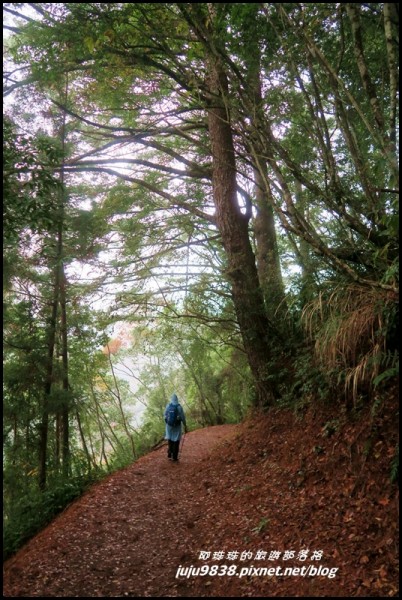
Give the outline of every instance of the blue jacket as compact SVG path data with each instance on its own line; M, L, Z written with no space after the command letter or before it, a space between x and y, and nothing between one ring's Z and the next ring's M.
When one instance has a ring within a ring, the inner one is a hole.
M166 417L166 413L169 405L172 404L178 404L178 412L180 416L182 421L179 425L173 426L166 424L165 434L165 438L172 441L176 441L180 440L182 431L182 423L186 426L186 420L185 415L183 409L179 403L177 396L173 394L169 403L165 409L164 417Z

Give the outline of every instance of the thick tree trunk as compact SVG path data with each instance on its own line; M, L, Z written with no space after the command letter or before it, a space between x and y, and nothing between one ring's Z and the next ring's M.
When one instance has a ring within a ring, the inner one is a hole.
M283 321L287 310L287 305L279 258L273 209L272 202L269 197L264 180L259 170L255 168L254 175L256 187L256 196L257 212L254 223L257 257L257 264L258 274L264 297L268 318L273 321L280 319Z
M264 130L263 121L264 109L263 105L261 75L261 52L258 38L255 34L254 28L246 28L244 42L247 46L247 51L250 56L247 74L248 93L243 99L245 114L249 116L251 127L248 143L251 161L254 165L255 199L256 214L254 224L258 275L263 293L268 318L272 321L284 323L287 310L285 293L280 264L274 215L274 201L268 180L268 172L266 154L260 133ZM258 4L254 4L255 19L260 9Z
M217 222L228 261L227 274L232 286L232 294L237 317L245 349L256 386L258 402L265 405L273 404L275 396L273 386L269 379L270 374L268 365L270 360L269 325L265 310L263 296L259 282L254 254L251 245L248 232L248 218L241 211L237 198L235 155L228 111L225 105L227 86L226 76L217 56L209 54L207 83L209 87L210 97L208 111L208 124L212 150L213 164L213 191Z

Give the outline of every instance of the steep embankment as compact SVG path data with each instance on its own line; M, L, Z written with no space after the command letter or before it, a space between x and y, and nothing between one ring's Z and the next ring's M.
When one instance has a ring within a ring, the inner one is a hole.
M205 493L209 500L205 505L205 514L198 524L204 535L200 550L224 553L224 560L194 561L193 565L211 564L228 566L224 575L193 577L185 592L190 596L332 597L369 596L398 596L399 569L398 486L389 480L398 443L398 397L395 389L373 418L368 407L353 415L339 416L334 408L313 408L299 415L290 410L276 410L261 418L242 425L240 435L218 454L205 460L204 474L198 483L199 495ZM236 574L228 575L231 564L237 566ZM270 577L267 570L282 568Z
M165 447L152 453L93 487L4 565L4 596L86 597L153 596L279 596L396 596L398 576L397 487L390 482L390 469L397 442L396 401L391 395L373 421L367 408L353 421L336 417L333 408L310 410L302 416L290 410L276 410L237 426L218 426L192 432L186 436L180 463L174 464L167 460Z

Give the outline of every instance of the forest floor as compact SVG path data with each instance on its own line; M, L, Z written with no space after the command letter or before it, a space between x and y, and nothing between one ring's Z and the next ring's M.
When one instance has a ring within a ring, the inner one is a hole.
M398 596L398 486L390 481L391 466L398 440L396 394L389 394L374 418L367 407L354 417L336 414L334 408L275 409L266 414L255 415L240 425L215 426L190 432L185 436L179 463L167 460L165 445L93 486L4 564L3 597L40 597L220 597L354 597Z

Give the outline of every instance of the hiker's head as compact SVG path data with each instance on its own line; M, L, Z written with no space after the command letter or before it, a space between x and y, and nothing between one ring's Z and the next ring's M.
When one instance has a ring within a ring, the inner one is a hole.
M178 403L178 398L176 394L174 392L171 397L171 403L176 404Z

